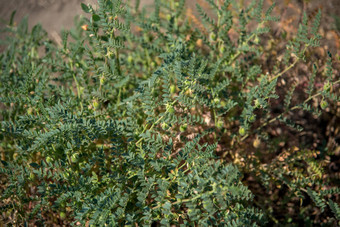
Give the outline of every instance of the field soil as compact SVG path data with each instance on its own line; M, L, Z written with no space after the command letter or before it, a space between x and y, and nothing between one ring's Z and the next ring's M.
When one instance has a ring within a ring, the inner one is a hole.
M74 16L82 13L80 5L81 2L88 3L92 3L97 2L94 0L0 0L0 18L5 20L9 20L11 13L16 9L16 14L15 21L18 22L25 16L29 16L29 23L30 27L40 22L44 28L50 33L55 31L59 32L63 28L71 28L73 25L73 20Z
M38 23L41 23L45 30L49 33L52 38L57 39L62 28L69 29L74 25L73 20L76 15L83 14L80 5L81 2L95 4L97 0L0 0L0 29L6 25L2 22L8 21L12 12L16 10L15 22L19 22L24 16L29 16L29 28ZM307 1L303 0L283 0L278 2L278 6L275 13L287 18L296 18L296 14L302 14L301 12L306 11L310 16L316 9L320 8L323 13L322 24L321 28L324 30L334 30L334 15L340 15L340 0L311 0ZM327 39L332 39L333 43L329 49L333 52L337 49L339 50L339 33L335 34L325 34ZM187 0L187 9L191 8L195 8L195 4L198 3L203 7L206 5L206 1L202 0ZM151 4L154 0L141 0L141 5L146 5ZM291 28L296 28L299 21L293 21L295 22L290 24ZM265 2L270 4L274 0L266 0ZM250 0L243 0L240 2L246 2ZM286 29L290 29L290 27L286 27ZM335 42L337 46L333 46ZM0 38L3 37L0 33Z

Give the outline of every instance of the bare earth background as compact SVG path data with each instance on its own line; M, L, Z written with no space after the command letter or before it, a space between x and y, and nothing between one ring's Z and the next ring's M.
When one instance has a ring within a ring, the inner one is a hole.
M12 11L16 10L16 21L18 21L26 15L29 15L29 25L32 26L40 22L48 32L55 31L59 32L61 28L72 28L74 16L82 13L80 5L81 2L95 4L97 0L0 0L0 19L9 20ZM311 0L307 1L303 0L293 0L289 1L285 0L279 0L277 5L281 5L287 2L291 2L297 5L303 7L303 2L309 2L306 6L306 11L311 10L315 6L322 7L324 19L333 15L340 15L340 0ZM194 6L197 2L201 4L206 1L198 0L187 0L188 5ZM141 0L142 5L153 3L153 0ZM332 19L331 17L330 21L326 19L329 23Z
M30 16L29 17L29 23L30 27L40 22L44 28L49 32L55 31L59 32L63 28L71 28L73 25L73 20L75 15L83 14L80 4L82 3L89 3L94 4L98 1L94 0L0 0L0 19L9 20L11 13L16 9L16 18L15 16L17 22L26 15ZM153 2L153 0L142 0L141 3L146 4Z
M0 0L0 20L8 21L12 12L16 10L15 22L19 22L25 15L29 15L29 28L38 23L41 23L45 30L53 37L60 32L62 28L70 29L73 26L74 16L82 13L80 5L81 2L95 4L97 0ZM278 5L276 13L280 14L284 17L292 17L304 10L309 13L318 8L321 8L323 13L322 23L321 27L327 30L334 30L334 20L333 15L340 15L340 0L280 0L276 1ZM193 8L196 3L198 3L203 6L207 2L203 0L187 0L187 7ZM149 4L153 2L153 0L141 0L141 5ZM291 9L297 9L288 11L288 13L284 10L287 5L291 4ZM324 37L327 39L340 38L339 37ZM3 28L4 23L0 23L0 28ZM265 2L273 2L273 0L268 0ZM292 26L297 28L297 23ZM330 50L334 49L330 46ZM248 0L241 0L246 2ZM334 41L338 42L339 40Z
M12 11L16 10L16 21L20 21L25 15L29 15L29 23L30 27L40 22L48 32L54 31L58 32L63 28L71 28L73 24L73 20L74 16L82 13L80 5L81 2L95 4L97 0L0 0L0 19L9 20ZM281 0L276 2L280 5L286 4L289 2L307 11L313 10L314 7L321 7L323 12L323 21L328 24L333 22L332 15L340 15L340 0ZM204 5L205 1L203 0L187 0L188 7L192 7L197 3ZM153 0L141 0L141 5L149 4L153 2ZM310 2L307 4L303 2ZM270 3L273 0L269 0Z
M55 31L59 31L63 28L68 28L72 27L73 23L73 19L76 14L81 14L80 2L94 2L94 0L32 0L0 0L0 18L2 19L9 20L12 11L17 10L15 20L17 22L26 15L30 16L29 17L29 23L30 27L40 22L48 32Z

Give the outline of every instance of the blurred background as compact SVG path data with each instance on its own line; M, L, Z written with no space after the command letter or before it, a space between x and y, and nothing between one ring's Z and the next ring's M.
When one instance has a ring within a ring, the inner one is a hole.
M72 28L74 16L82 13L80 5L81 2L95 4L98 0L0 0L0 19L8 20L12 12L16 9L16 19L19 20L27 14L29 17L29 23L30 27L40 22L48 32L53 31L60 31L61 28ZM297 7L304 7L306 11L316 6L322 7L324 17L325 15L332 16L336 15L340 16L340 0L277 0L278 5L285 4L283 5L293 4ZM205 0L187 0L188 5L193 6L197 3L204 6ZM149 4L153 2L153 0L141 0L141 5ZM275 0L265 0L269 3ZM240 2L247 2L247 0L240 0Z
M48 33L52 39L56 39L62 28L69 29L74 25L74 17L82 13L80 3L88 3L95 4L98 0L0 0L0 29L7 25L12 12L16 9L16 15L14 20L17 24L25 15L29 16L29 28L38 23L41 23L43 27ZM278 6L275 9L273 14L277 15L281 15L281 21L275 25L277 31L276 34L281 33L280 30L293 34L295 33L304 11L306 11L309 18L312 20L318 9L322 9L322 21L320 31L321 35L328 41L326 49L330 50L334 54L339 53L340 41L340 0L276 0ZM197 2L203 7L206 5L206 0L187 0L187 12L189 8L194 9ZM154 0L141 0L141 5L151 4ZM266 5L272 4L275 0L265 0ZM249 2L251 0L238 0L241 4ZM0 40L3 36L0 32Z
M25 15L29 16L29 26L31 27L37 23L41 23L42 25L49 33L55 31L59 32L63 28L70 28L73 26L73 22L74 16L82 13L80 5L81 2L88 3L95 3L97 0L0 0L0 18L4 20L9 20L12 12L16 10L15 22L19 22Z

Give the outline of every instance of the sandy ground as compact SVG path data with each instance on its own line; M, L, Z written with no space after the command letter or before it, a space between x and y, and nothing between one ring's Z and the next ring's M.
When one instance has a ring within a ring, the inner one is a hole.
M29 28L38 23L41 23L43 27L52 37L59 33L64 28L68 29L72 27L75 15L83 14L80 5L81 2L95 4L98 0L0 0L0 18L8 21L12 12L16 10L15 22L19 22L25 15L29 15ZM321 8L323 13L322 22L322 27L326 28L326 30L332 30L334 26L334 20L332 16L336 15L340 16L340 0L311 0L307 1L303 0L279 0L277 9L274 14L280 13L285 15L285 17L296 16L291 14L299 13L306 10L309 16L316 9ZM295 7L300 9L287 14L281 11L286 8L287 2L294 5ZM203 5L207 2L204 0L187 0L187 7L194 7L197 2ZM145 4L149 4L153 2L153 0L141 0L141 5ZM0 29L5 25L0 22ZM292 26L297 27L297 23ZM268 0L269 2L273 0Z
M29 23L30 27L40 22L48 32L55 31L59 32L63 28L72 28L74 16L82 13L80 5L81 2L95 4L97 0L0 0L0 18L3 19L8 20L12 12L16 9L16 21L18 21L26 15L29 15ZM340 0L309 0L310 4L305 8L308 12L308 6L313 5L322 7L324 16L340 15ZM188 5L194 6L197 1L201 4L205 2L201 0L187 0ZM302 6L304 0L292 0L291 2ZM141 4L148 4L154 1L152 0L141 0ZM280 4L287 1L281 0L276 2Z
M31 27L36 24L41 23L42 25L49 33L53 31L59 31L63 28L71 28L73 25L73 20L74 16L82 13L80 5L81 2L88 3L92 3L97 2L94 0L0 0L0 18L7 20L9 19L12 12L16 9L16 14L15 21L18 21L25 16L29 16L29 26Z

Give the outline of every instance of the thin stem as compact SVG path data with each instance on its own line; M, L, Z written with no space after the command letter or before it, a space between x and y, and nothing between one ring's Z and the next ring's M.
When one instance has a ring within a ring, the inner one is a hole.
M296 58L292 64L291 64L281 72L279 73L269 80L269 82L271 82L276 79L280 77L285 73L295 66L301 58L297 57ZM309 45L306 45L303 50L303 54L306 51Z
M281 72L279 73L269 80L269 82L271 82L276 79L278 78L288 71L295 66L300 59L298 58L296 58L295 61Z
M241 54L242 53L239 49L236 54L232 57L228 63L229 64L233 63ZM255 37L255 33L253 33L245 42L246 44L252 39ZM257 29L261 27L262 27L262 26L264 23L265 22L261 22L258 26Z
M166 113L168 113L169 109L166 109L166 110L163 116L160 117L157 121L153 123L151 127L148 129L151 130L154 128L155 124L156 125L163 119ZM144 140L144 138L140 138L137 142L136 144L138 145L138 144ZM148 126L148 124L146 125L145 126L141 134L145 132ZM170 104L171 108L178 100L174 100L176 101L174 101Z
M121 71L121 69L119 57L119 52L117 47L116 49L116 58L117 70L119 75L122 76Z
M119 58L119 53L118 48L115 49L116 55L115 53L116 57L115 59L116 61L116 68L118 72L118 73L121 77L122 73L121 75L121 68ZM114 33L115 27L114 29L113 27L112 32L110 36L111 39L115 39L115 35Z
M195 197L181 200L177 200L176 202L170 204L175 205L181 203L185 203L189 202L193 200L199 199L199 198L203 196L200 194L196 196ZM216 192L214 191L216 190L213 190L207 193L206 194L210 195ZM160 205L157 206L152 208L153 210L156 209L160 208L162 206Z
M120 104L121 100L121 94L122 88L120 87L119 89L117 101L117 108Z
M261 205L261 204L254 200L254 202L258 207L262 207L260 208L265 211L268 216L274 223L278 224L279 222L274 216L270 214L268 210Z
M268 121L264 123L259 127L255 130L255 131L264 127L272 123L281 117L288 112L291 111L298 109L302 108L300 107L302 106L298 105L289 109L289 110L282 113ZM305 104L314 98L318 97L318 96L322 95L323 89L321 89L321 90L312 96L311 96L304 101L303 104ZM250 132L242 137L240 141L244 141L250 134ZM340 80L338 80L331 84L335 85L340 83Z
M81 100L81 96L80 87L76 77L75 73L73 73L73 78L75 82L76 86L78 99L80 100L81 114L83 111L83 105ZM73 72L73 63L74 62L70 61L70 67Z

